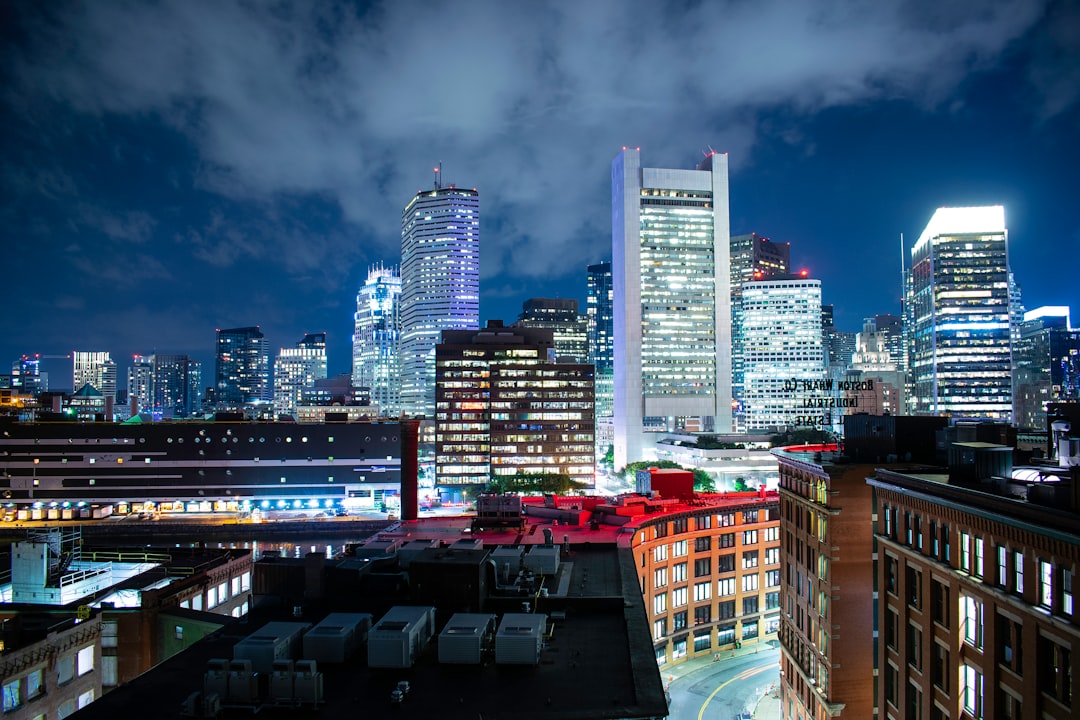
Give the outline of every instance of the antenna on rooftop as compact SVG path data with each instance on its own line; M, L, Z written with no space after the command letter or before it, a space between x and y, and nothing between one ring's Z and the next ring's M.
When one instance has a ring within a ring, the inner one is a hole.
M435 189L441 189L442 185L441 184L442 162L440 161L437 167L434 168L434 185Z

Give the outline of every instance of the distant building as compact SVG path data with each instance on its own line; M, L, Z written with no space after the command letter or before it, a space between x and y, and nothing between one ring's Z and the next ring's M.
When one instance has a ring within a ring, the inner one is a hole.
M269 403L271 398L269 354L268 342L258 326L217 330L214 396L217 408L223 410L242 410L245 406Z
M839 392L838 397L855 398L854 407L843 408L847 413L864 412L873 415L903 415L906 407L905 375L888 344L894 336L886 332L880 332L874 318L865 318L861 332L856 335L856 350L853 354L849 369L844 376L846 390Z
M1042 307L1025 314L1013 355L1014 420L1017 426L1024 429L1043 430L1047 428L1047 404L1052 403L1080 401L1080 330L1071 328L1068 307Z
M9 387L24 395L35 396L39 393L48 390L46 379L40 372L40 358L36 356L24 356L12 363L12 368Z
M914 414L941 414L957 418L981 418L1010 421L1013 412L1011 323L1014 307L1010 290L1007 233L1003 206L938 208L912 249L910 296L906 304L912 341L909 365L913 383L912 406Z
M678 431L729 432L732 424L730 246L727 154L711 153L693 170L642 167L638 149L626 148L612 161L613 296L615 349L614 356L614 465L618 469L633 461L653 459L656 433Z
M400 390L401 378L398 346L400 331L400 298L402 282L396 268L386 268L381 266L369 268L367 279L357 296L352 343L352 384L359 388L367 388L371 402L383 416L396 417L400 412Z
M327 378L326 333L308 333L292 348L282 348L275 359L274 370L274 409L277 414L295 416L304 388L313 384L315 380Z
M154 356L147 356L135 355L127 372L127 388L128 402L133 405L133 414L145 411L149 412L153 410L154 376Z
M742 294L742 313L745 340L743 350L745 381L743 409L747 431L804 426L832 426L834 414L833 390L826 385L821 325L821 281L789 275L744 284Z
M587 266L587 301L586 314L588 325L588 361L595 367L595 396L597 425L596 432L597 457L602 458L614 441L613 411L614 367L613 299L612 270L610 261Z
M787 275L790 271L790 243L780 243L752 233L730 237L731 306L732 318L732 384L734 400L734 431L745 431L744 404L744 336L742 314L742 289L744 283L756 280L768 279L776 275Z
M494 477L541 473L565 474L592 487L595 473L593 367L587 364L555 363L547 359L554 346L552 329L505 328L500 321L490 321L484 330L443 331L442 342L436 346L436 485L485 485Z
M401 371L401 406L405 414L435 417L435 347L443 330L477 330L479 323L479 197L477 191L443 186L437 182L434 189L417 193L402 211L402 245L399 352Z
M117 368L115 362L111 358L109 352L99 351L72 351L73 367L73 390L77 391L85 385L90 385L104 396L115 400L117 389Z
M553 345L554 359L560 362L588 363L588 318L578 313L578 301L574 299L542 298L532 298L523 302L523 310L512 327L533 328L544 328L553 330Z

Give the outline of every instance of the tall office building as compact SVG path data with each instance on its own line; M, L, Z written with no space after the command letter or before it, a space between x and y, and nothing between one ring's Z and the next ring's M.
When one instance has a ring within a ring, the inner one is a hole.
M436 346L437 363L436 464L437 485L486 485L493 477L548 473L563 474L591 486L595 483L593 366L581 363L556 363L549 359L554 343L552 330L539 328L505 328L500 321L490 321L484 330L443 331L442 342Z
M241 410L247 405L264 404L270 402L269 361L268 342L258 326L217 330L214 403L219 410Z
M189 359L188 364L187 383L186 402L187 400L186 415L190 418L202 413L203 407L202 361L192 360Z
M380 266L370 268L367 278L357 296L352 343L352 383L354 387L368 389L371 404L377 407L381 416L396 417L400 412L400 369L398 351L400 298L402 282L397 269Z
M1034 430L1047 430L1047 407L1048 403L1080 402L1080 331L1071 327L1068 307L1044 307L1025 313L1014 352L1014 422L1020 428Z
M855 404L848 412L862 412L877 416L903 414L906 406L905 387L905 375L889 347L889 342L894 336L878 329L875 318L864 318L862 332L856 334L856 350L853 354L850 366L844 376L846 391L842 396L855 399Z
M835 418L832 389L826 382L822 336L820 281L798 276L787 275L743 284L742 296L744 343L743 351L745 380L743 409L747 431L777 429L790 426L834 426Z
M613 401L614 373L613 344L613 300L612 269L610 261L587 266L587 303L586 314L588 325L588 361L593 364L595 373L596 447L598 459L604 457L614 441Z
M181 418L190 416L189 387L188 377L191 361L187 355L179 354L154 354L153 359L153 403L154 411L165 417L174 417Z
M10 383L12 389L17 389L21 395L34 396L48 389L40 370L40 356L23 356L18 360L13 362Z
M785 275L790 272L790 243L776 243L755 233L731 236L730 243L731 307L732 315L732 361L733 429L738 432L745 432L744 401L743 334L742 319L742 288L744 283L756 280L768 279L775 275Z
M882 340L884 347L888 352L891 361L896 363L898 368L906 371L906 352L904 342L903 322L900 316L889 314L876 314L873 319L873 325L874 331ZM864 333L866 327L864 321Z
M147 356L135 355L127 373L127 388L128 402L133 404L133 414L152 410L153 402L154 367L154 356Z
M292 348L282 348L275 359L274 370L274 410L277 414L295 416L305 388L313 385L315 380L327 378L326 333L308 333Z
M614 463L617 470L632 461L655 458L653 434L673 430L730 433L732 424L728 169L727 154L710 153L695 171L641 167L639 150L625 147L612 164L613 298L615 347L614 356Z
M73 393L88 384L101 393L103 397L115 400L117 388L117 366L111 359L110 352L101 352L73 351L72 355L73 363Z
M478 191L442 186L437 182L433 190L421 191L407 203L402 214L402 244L399 357L401 372L401 407L406 414L435 417L435 346L440 341L442 330L477 329L479 322L479 201Z
M578 314L578 301L574 299L542 298L532 298L523 302L523 310L513 327L552 329L554 341L553 351L557 361L564 362L584 363L588 360L588 317Z
M1010 293L1008 253L1004 210L1003 206L938 208L912 250L910 296L907 307L911 324L909 371L912 377L912 406L915 414L942 414L956 418L983 418L1008 421L1012 418L1011 335L1012 297Z

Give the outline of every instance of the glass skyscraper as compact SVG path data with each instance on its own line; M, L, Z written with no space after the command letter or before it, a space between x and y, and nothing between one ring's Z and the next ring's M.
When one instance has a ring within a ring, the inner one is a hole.
M912 250L910 296L907 308L911 329L909 368L912 378L912 406L914 414L939 414L957 418L982 418L1010 422L1012 418L1011 345L1011 302L1005 213L1003 206L938 208Z
M1014 384L1015 424L1021 429L1047 430L1047 405L1051 403L1080 402L1080 330L1071 327L1068 307L1041 307L1025 314L1014 353Z
M588 317L578 314L578 301L574 299L552 298L532 298L523 302L523 310L512 327L533 328L544 328L553 330L554 343L553 352L557 362L567 362L582 363L587 362L588 352Z
M215 404L219 410L241 410L247 404L270 403L270 395L268 342L258 326L217 330L215 380Z
M624 148L612 164L614 359L614 466L619 470L629 462L656 458L651 433L671 431L730 432L732 423L731 358L730 262L727 154L710 153L696 170L642 168L638 149Z
M401 406L403 413L433 418L435 413L435 349L443 330L476 330L479 324L479 199L477 190L437 186L432 190L420 192L407 203L402 214L402 250L400 312L399 361L401 369Z
M308 333L292 348L281 348L275 360L274 369L274 409L277 414L295 416L304 389L314 384L315 380L326 379L327 373L326 333Z
M377 407L381 416L396 417L400 412L400 368L398 360L399 320L400 297L402 284L397 269L379 266L369 269L367 279L357 295L352 352L352 385L357 388L366 388L372 405Z

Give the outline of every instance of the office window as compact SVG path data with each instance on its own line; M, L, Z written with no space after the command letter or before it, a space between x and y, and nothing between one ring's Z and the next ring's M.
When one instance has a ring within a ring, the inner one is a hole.
M946 646L936 643L933 644L931 659L932 664L931 673L933 684L947 694L950 688L949 677L950 671L949 652Z
M695 552L708 552L711 548L711 539L708 535L703 537L699 537L695 539Z
M76 657L76 675L81 676L86 674L94 669L94 646L89 646L79 650Z
M1003 588L1007 586L1008 580L1007 560L1008 554L1007 549L1001 545L996 545L997 563L997 574L996 579L997 585Z
M932 617L933 621L948 629L949 595L949 587L932 578L931 582L932 598Z
M2 687L2 695L3 693L2 708L3 712L7 712L12 711L21 706L22 702L21 693L21 680L17 678L6 683Z
M696 521L696 528L700 530L712 528L712 515L704 515L702 516L697 516Z
M688 565L685 561L680 563L677 563L672 566L672 582L675 583L683 582L687 580L687 567Z
M675 588L672 592L672 607L674 608L686 606L687 604L688 591L686 587Z
M759 600L757 596L743 597L743 614L746 615L756 614L758 611L758 606Z
M913 521L913 517L910 511L906 511L904 514L904 519L906 543L909 547L913 545L913 536L914 532Z
M77 703L78 708L80 709L90 704L94 699L94 691L91 689L82 693L78 696Z
M770 570L765 572L766 586L767 588L774 587L778 587L780 584L780 570Z
M711 599L711 582L703 582L694 584L694 598L695 602L707 600Z
M971 573L971 540L970 535L962 530L959 534L960 552L960 569L967 573Z
M694 619L695 625L706 624L712 622L711 613L711 605L704 605L702 606L695 607L694 612Z
M673 534L686 533L688 530L688 518L679 518L671 521L671 528Z
M897 591L898 562L896 558L890 556L886 556L884 565L885 571L885 585L888 592L895 595Z
M897 693L898 673L897 669L890 664L887 664L885 670L885 697L888 703L895 707L897 704Z
M718 542L718 548L729 548L735 546L735 533L726 533L721 535L717 536Z
M703 558L695 560L694 565L695 570L694 573L695 577L702 577L711 575L711 558Z
M743 640L755 638L759 635L759 621L755 619L750 621L743 621L742 626L742 638Z
M1073 595L1073 572L1068 569L1062 569L1062 613L1070 616L1074 614Z
M940 557L940 541L938 533L937 523L934 521L930 521L929 526L929 535L931 539L931 554L936 558Z
M666 623L666 618L662 618L654 621L654 641L658 641L664 638L667 634Z
M998 614L996 634L998 662L1002 665L1009 668L1019 675L1023 673L1022 660L1022 624L1014 621L1004 615Z
M718 645L727 645L735 642L735 624L725 624L727 625L722 625L717 628L717 641Z
M687 611L679 611L681 612L674 613L672 617L673 623L673 631L678 631L686 628L688 615Z
M1022 717L1022 704L1020 699L1014 697L1002 688L999 693L999 697L998 702L1001 713L1002 720L1017 720Z
M1023 553L1016 551L1018 552L1014 552L1014 591L1018 594L1023 594L1024 590L1024 562Z
M681 557L688 554L688 540L680 540L672 543L672 557Z
M37 669L28 674L26 678L26 682L25 695L28 700L33 699L41 695L45 692L44 675L44 669Z
M661 614L667 612L667 593L659 593L654 596L654 614Z
M906 687L906 696L905 701L906 707L905 720L922 720L922 695L917 685L910 683Z
M1043 608L1052 609L1053 605L1053 567L1051 563L1040 559L1038 563L1039 567L1039 603Z
M735 594L736 590L736 582L735 578L727 578L716 581L718 590L717 594L721 597Z
M961 688L962 706L965 712L976 720L983 720L983 676L974 668L964 663L961 669Z
M725 527L734 525L735 523L734 513L725 513L717 516L718 524L719 527Z
M751 551L744 551L742 554L742 565L743 569L754 568L758 566L759 554L757 550L753 550Z
M673 659L680 659L685 657L687 653L687 644L686 637L682 639L674 642L672 646L672 653Z
M913 624L909 623L907 627L906 640L906 648L909 664L916 669L921 671L922 667L922 630Z
M973 543L973 569L972 571L975 576L980 578L984 577L984 540L980 537L975 537Z
M884 504L882 509L884 520L884 534L889 537L893 537L893 527L891 510L889 505Z
M780 560L780 549L777 547L773 547L765 549L765 564L768 565L779 564Z
M898 617L896 612L890 608L887 608L885 618L885 639L887 647L894 649L898 649Z
M744 575L742 579L742 588L744 592L748 592L757 591L759 588L759 578L757 574L750 574L748 575Z
M694 649L695 653L701 652L707 650L711 647L711 631L706 630L704 631L696 631L694 637Z
M780 530L779 526L774 526L763 529L764 542L777 542L780 538Z
M717 572L720 573L734 572L735 568L735 554L725 554L718 557Z
M57 673L57 681L58 685L62 685L72 680L75 676L74 670L75 664L75 659L74 655L68 655L58 658L56 663Z
M962 595L960 599L960 620L964 642L979 650L983 649L984 626L983 609L982 603L970 596Z
M720 602L718 605L718 612L717 619L729 619L735 617L735 601L733 600Z
M653 556L654 562L662 562L667 560L668 554L667 544L661 544L663 545L658 545L653 548Z
M667 567L659 567L654 572L654 588L661 588L666 586L668 581L667 574Z
M909 605L916 609L921 609L922 605L922 572L911 566L906 566L907 593L907 600Z
M746 511L743 511L743 523L747 524L758 523L759 512L758 510L750 510Z
M659 539L668 536L668 528L667 523L663 523L654 524L654 539Z
M1055 698L1067 707L1071 707L1072 685L1070 654L1069 649L1060 645L1048 638L1040 636L1038 640L1038 670L1039 688L1042 692Z
M944 559L946 563L951 562L951 543L950 530L948 524L942 524L940 533L944 554Z
M748 530L743 532L742 543L745 546L752 545L756 545L758 541L758 530Z
M766 592L765 601L765 606L766 610L778 609L780 606L780 591Z

